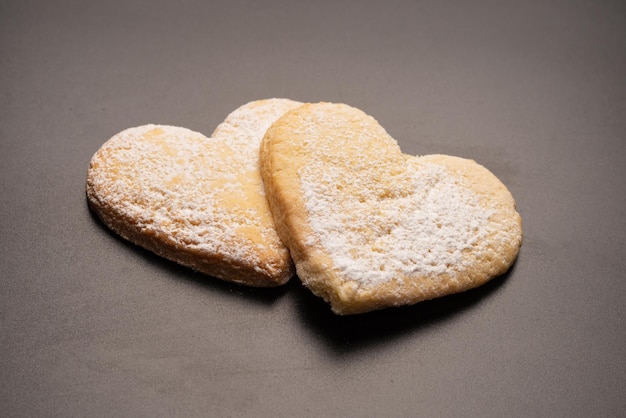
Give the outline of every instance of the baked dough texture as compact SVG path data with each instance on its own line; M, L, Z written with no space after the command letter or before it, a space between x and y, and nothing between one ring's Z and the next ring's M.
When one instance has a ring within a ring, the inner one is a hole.
M93 156L88 170L86 189L89 206L108 227L124 238L161 256L201 272L224 280L257 287L279 286L293 277L294 269L288 251L277 235L267 201L259 171L259 146L266 129L285 112L301 104L287 99L268 99L248 103L231 113L210 138L185 128L162 125L146 125L124 130L107 141Z
M343 104L318 103L305 105L287 112L267 130L260 149L261 173L279 235L290 250L299 278L315 294L326 300L336 314L354 314L395 306L407 305L476 287L507 271L517 257L522 238L521 220L510 192L492 173L474 161L443 155L417 157L403 154L398 145L374 119L357 109Z

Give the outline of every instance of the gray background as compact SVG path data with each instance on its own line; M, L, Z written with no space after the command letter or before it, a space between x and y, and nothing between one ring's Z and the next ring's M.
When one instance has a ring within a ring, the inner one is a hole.
M0 0L0 245L0 416L603 416L626 416L626 261L626 4L622 1L396 1L374 2L325 1L18 1ZM410 307L345 318L336 317L295 280L279 290L252 290L211 279L161 259L114 236L89 213L83 191L89 159L105 140L125 128L152 122L184 126L208 134L233 110L248 101L270 97L351 103L377 118L408 154L446 153L474 159L489 168L511 189L523 218L525 238L518 262L508 274L476 290Z

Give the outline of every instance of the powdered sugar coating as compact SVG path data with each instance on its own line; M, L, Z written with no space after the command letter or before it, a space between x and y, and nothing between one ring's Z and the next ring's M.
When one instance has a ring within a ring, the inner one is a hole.
M91 206L110 227L124 237L170 259L223 279L258 286L270 286L283 283L292 275L292 269L289 254L276 233L259 172L258 153L259 144L267 127L281 115L300 103L285 99L271 99L249 103L237 109L217 129L211 138L185 128L151 124L125 130L107 141L93 157L88 174L87 191Z
M351 175L355 171L345 170L326 171L320 182L319 169L313 161L321 161L312 157L313 163L300 169L302 188L312 230L315 235L309 238L309 244L318 243L325 248L333 261L334 267L345 277L367 287L375 286L401 276L433 276L464 269L463 252L470 249L480 252L491 211L480 207L478 197L447 173L445 167L435 164L429 164L401 175L389 191L394 199L380 199L375 182L368 176ZM356 197L345 195L344 189L335 186L346 181L365 194Z

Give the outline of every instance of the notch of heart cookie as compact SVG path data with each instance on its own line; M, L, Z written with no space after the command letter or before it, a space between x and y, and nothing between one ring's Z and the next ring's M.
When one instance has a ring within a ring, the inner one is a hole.
M334 312L341 314L359 313L391 306L406 305L476 287L505 272L514 261L521 245L521 221L511 194L493 174L473 161L442 155L415 157L403 154L397 144L374 119L355 108L340 104L321 103L306 105L287 113L268 130L261 146L261 171L280 237L289 248L299 277L307 287L330 303Z

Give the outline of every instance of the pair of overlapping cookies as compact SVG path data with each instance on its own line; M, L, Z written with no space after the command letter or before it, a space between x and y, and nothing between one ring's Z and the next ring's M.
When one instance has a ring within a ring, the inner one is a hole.
M326 300L336 314L355 314L392 306L406 305L473 288L507 271L517 257L522 237L521 220L510 192L490 171L473 161L444 155L410 156L402 153L396 141L371 117L349 105L328 103L304 104L286 99L269 99L249 103L232 112L209 137L184 128L151 124L122 131L104 144L91 159L87 179L88 205L107 226L124 238L170 260L220 279L257 287L281 286L296 274L310 291Z

